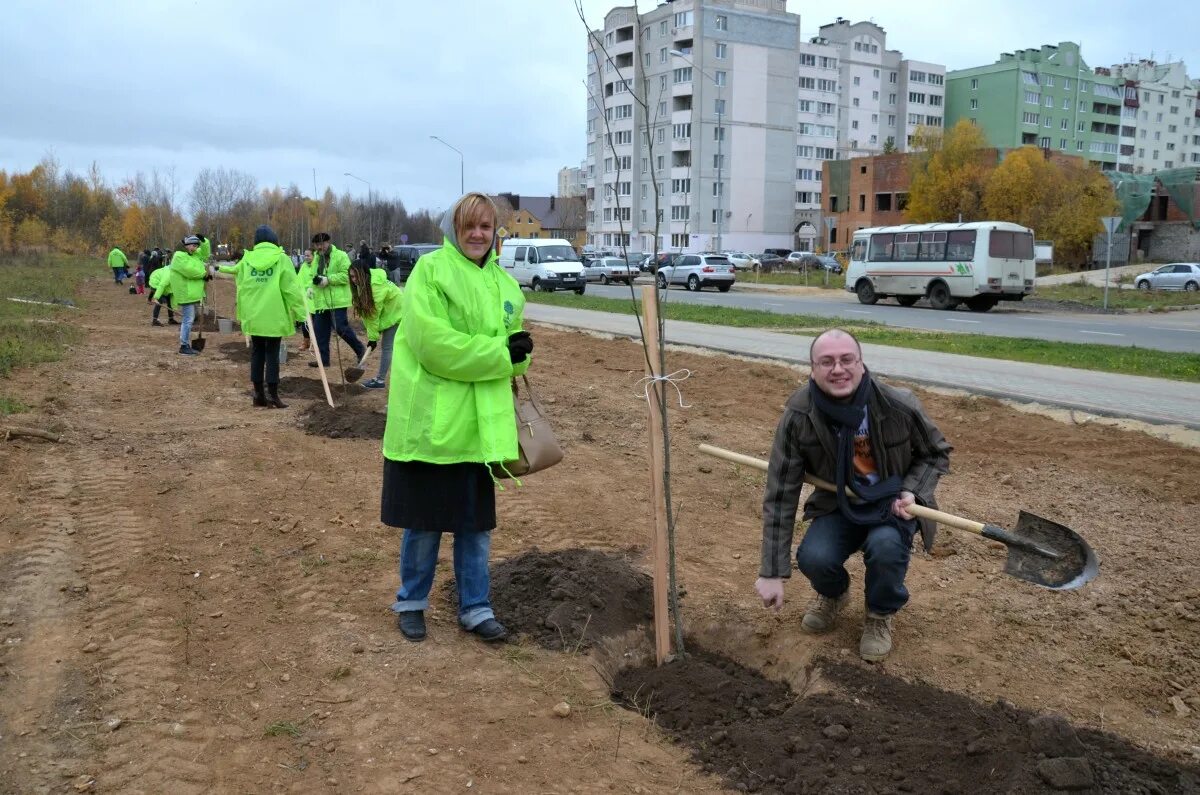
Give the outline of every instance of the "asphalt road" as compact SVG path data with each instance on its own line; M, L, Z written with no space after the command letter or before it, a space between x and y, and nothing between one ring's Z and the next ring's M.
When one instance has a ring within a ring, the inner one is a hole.
M923 305L905 308L888 301L869 306L859 303L854 295L843 291L832 291L821 297L800 296L774 291L735 286L731 292L722 294L711 288L693 294L680 287L671 287L668 300L717 306L726 306L788 314L806 314L849 320L872 321L903 328L974 333L987 335L1137 347L1177 352L1200 353L1200 310L1164 313L1113 315L1033 311L1016 304L1004 304L986 313L975 313L963 308L953 311L938 311ZM588 285L588 293L600 297L629 297L628 287L616 285L604 286L593 283ZM648 279L641 279L634 285L649 284Z

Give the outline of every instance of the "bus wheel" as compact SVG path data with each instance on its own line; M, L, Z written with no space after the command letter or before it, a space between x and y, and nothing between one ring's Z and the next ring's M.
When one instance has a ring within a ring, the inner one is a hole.
M991 296L973 296L965 301L969 310L973 312L986 312L995 307L997 303L997 299Z
M901 296L896 296L896 299L899 304L904 307L910 307L916 304L916 303L920 298L920 296L906 295Z
M862 279L855 285L855 292L861 304L870 305L874 304L878 301L878 297L871 282L867 279Z
M943 282L937 282L930 287L929 294L929 300L930 304L934 309L941 310L949 310L954 309L959 302L953 298L947 285Z

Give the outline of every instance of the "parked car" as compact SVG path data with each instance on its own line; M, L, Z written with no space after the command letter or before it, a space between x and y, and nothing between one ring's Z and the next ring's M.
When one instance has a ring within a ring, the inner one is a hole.
M505 241L500 253L499 264L521 285L535 291L571 290L581 295L585 292L586 282L583 277L583 268L578 257L568 241L563 239L543 238L524 239L515 238Z
M585 281L597 281L604 285L615 282L630 284L637 274L636 270L631 270L624 260L618 257L602 257L591 261L585 264L583 270Z
M1194 263L1172 263L1158 268L1153 271L1138 275L1135 279L1135 284L1138 289L1145 290L1153 289L1172 290L1184 290L1195 293L1200 287L1200 264Z
M728 258L736 270L754 270L759 263L756 258L741 252L724 252L724 255Z
M781 258L786 258L791 253L791 249L775 248L766 248L763 253L777 256Z
M735 281L735 274L733 266L727 257L720 255L681 254L669 265L661 265L657 273L657 284L660 289L667 289L670 284L682 284L690 291L699 291L706 286L716 286L720 292L729 292Z
M394 247L389 255L387 269L391 280L398 284L407 281L418 259L424 254L440 249L441 245L429 244L405 244Z
M760 272L769 273L781 270L783 266L787 264L787 260L776 254L766 252L758 257Z
M793 265L797 265L805 258L811 255L811 252L805 251L791 251L786 256L786 260Z
M656 273L661 267L672 264L675 260L684 255L678 252L660 252L657 258L646 262L645 267L639 266L639 269L644 272Z
M808 254L797 262L802 270L824 270L836 274L842 273L842 266L835 256L829 255Z

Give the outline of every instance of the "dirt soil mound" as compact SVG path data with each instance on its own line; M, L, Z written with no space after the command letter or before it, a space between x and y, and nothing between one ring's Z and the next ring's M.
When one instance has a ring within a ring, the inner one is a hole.
M588 549L568 549L552 552L542 552L535 548L529 552L495 565L492 569L492 599L497 614L510 629L530 637L541 646L551 649L589 648L601 639L618 635L652 621L652 581L648 575L631 567L630 562L620 555Z
M351 405L344 405L332 410L325 402L313 404L301 417L302 426L307 434L335 438L349 438L382 439L386 422L386 415L368 408ZM309 379L285 379L281 381L281 393L285 393L283 383L287 381L305 381Z
M319 378L310 378L290 376L285 376L280 379L280 394L295 398L325 401L325 394L323 386ZM344 388L340 381L330 381L329 387L336 403L348 397L354 397L364 394L367 390L359 384L346 384ZM331 376L332 372L327 369L327 376Z
M823 662L816 680L832 686L814 695L798 696L788 687L722 656L694 649L686 660L664 666L626 669L614 676L613 699L652 718L687 746L706 771L718 775L737 790L794 793L874 793L878 792L969 793L1050 792L1067 789L1109 793L1198 792L1200 770L1188 770L1153 756L1112 735L1071 726L1063 717L1037 716L1002 700L989 706L926 684L910 683L863 667L841 663Z
M220 344L218 349L223 356L231 361L239 363L249 363L251 359L251 349L245 345L243 341L229 342Z

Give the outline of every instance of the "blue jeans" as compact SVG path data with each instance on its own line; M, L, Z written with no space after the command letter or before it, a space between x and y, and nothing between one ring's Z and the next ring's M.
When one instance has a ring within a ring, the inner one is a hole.
M190 346L190 334L192 326L197 314L198 303L192 303L188 304L183 304L180 308L181 314L180 337L180 342L181 346Z
M113 268L114 282L119 285L123 283L123 279L125 275L124 269L120 267L116 267L118 268Z
M459 602L459 623L469 631L494 615L489 596L490 578L488 563L490 548L490 532L454 532L453 563ZM391 609L396 612L426 610L429 605L428 596L432 588L442 532L404 529L400 561L401 586Z
M866 526L853 524L836 512L813 519L796 553L798 567L819 594L834 599L849 590L850 577L843 564L856 551L862 550L866 571L865 594L868 611L889 616L905 605L909 597L904 581L911 556L912 535L890 525Z
M385 380L389 372L392 359L394 342L398 327L398 323L382 331L378 345L380 352L380 364L377 379L381 381Z
M366 349L349 324L346 307L316 312L312 316L317 345L324 367L330 367L330 343L331 331L335 329L340 337L347 342L356 355L356 362L362 358Z

